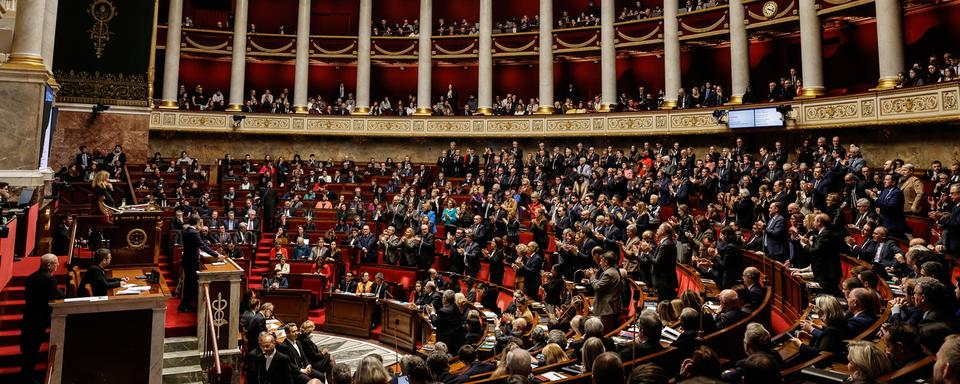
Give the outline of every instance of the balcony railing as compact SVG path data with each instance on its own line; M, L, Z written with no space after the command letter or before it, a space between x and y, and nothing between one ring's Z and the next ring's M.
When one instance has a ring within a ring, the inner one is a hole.
M384 117L250 114L235 128L231 113L154 110L151 115L150 129L154 131L174 131L251 134L279 134L389 137L394 136L451 137L471 136L478 137L613 136L628 136L721 133L732 131L712 115L716 109L755 108L765 104L729 107L626 113L606 113L567 115L485 117ZM928 86L786 102L772 105L789 105L792 109L787 114L785 129L807 129L928 123L960 120L960 82L947 82Z
M17 11L16 10L17 4L17 0L0 0L0 14Z

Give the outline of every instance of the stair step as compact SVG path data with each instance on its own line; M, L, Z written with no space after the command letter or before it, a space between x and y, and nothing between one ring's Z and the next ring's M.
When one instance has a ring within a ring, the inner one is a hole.
M169 337L164 339L164 353L182 351L198 351L198 341L197 337Z
M164 367L162 371L162 383L167 384L177 384L193 382L206 382L206 375L199 365L191 366L172 367L168 368Z
M186 350L184 351L164 352L163 357L163 367L168 368L188 366L199 365L201 353L196 350Z

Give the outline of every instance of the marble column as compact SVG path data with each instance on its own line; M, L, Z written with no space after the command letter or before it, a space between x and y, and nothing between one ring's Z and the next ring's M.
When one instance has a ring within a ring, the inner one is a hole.
M359 28L357 48L357 70L356 93L356 105L353 114L364 115L369 113L370 101L371 47L372 17L372 0L360 0L358 24Z
M17 16L15 21L14 32L9 60L2 68L43 71L47 71L42 54L43 39L45 28L44 21L46 0L19 0L16 9Z
M809 98L824 95L825 91L823 76L822 51L822 30L816 7L815 0L799 0L799 13L801 48L802 84L801 97Z
M602 87L601 96L602 100L600 106L598 106L598 111L603 112L609 112L615 109L617 102L617 84L616 61L615 36L615 29L614 24L616 20L615 0L601 0L600 10L601 14L601 83Z
M876 89L892 89L897 85L898 73L904 70L904 36L901 4L899 0L875 0L879 64L879 81Z
M539 7L539 17L540 21L539 30L539 107L536 114L552 114L554 111L554 82L553 67L554 63L553 48L553 0L540 0Z
M293 103L293 109L295 113L302 114L306 114L308 110L307 105L309 82L308 84L309 62L310 28L311 4L311 0L299 0L296 46L295 71L295 79Z
M478 108L476 114L481 115L493 115L493 99L492 80L493 65L492 50L492 4L493 0L480 0L479 33L479 48L478 89Z
M52 63L53 63L57 16L59 0L45 0L44 21L41 55L43 57L46 69L49 73L53 73Z
M666 0L663 7L664 45L664 66L665 92L662 108L667 109L675 108L677 104L678 92L681 82L680 49L677 12L678 14L678 2L674 0Z
M743 104L743 97L750 82L749 73L750 68L749 49L749 38L746 30L745 17L745 9L743 4L743 0L730 0L729 5L729 32L730 36L731 74L730 104Z
M428 116L432 114L431 103L432 41L432 0L420 0L419 33L418 47L417 82L417 108L415 114L422 116Z
M165 49L164 74L162 86L162 96L160 108L169 109L177 109L177 95L179 79L180 51L180 45L182 29L182 18L183 0L170 0L169 5L167 35Z
M241 111L244 103L245 94L245 64L247 37L249 0L236 0L236 8L234 22L230 86L227 111Z

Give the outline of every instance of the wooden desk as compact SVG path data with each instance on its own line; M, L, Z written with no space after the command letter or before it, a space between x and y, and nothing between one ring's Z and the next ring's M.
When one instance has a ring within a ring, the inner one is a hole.
M366 338L370 338L370 329L374 308L377 304L377 299L372 296L359 296L354 294L342 293L331 293L326 302L326 322L324 325L324 331L334 333L340 333L352 336Z
M411 308L408 303L404 303L394 300L386 300L382 302L383 312L382 331L379 339L381 343L392 346L395 345L399 348L403 348L412 352L416 350L417 344L422 341L422 332L424 319L418 308Z
M55 352L51 369L51 383L81 382L90 383L131 382L157 384L162 383L162 366L164 327L167 299L171 296L166 282L157 269L152 268L139 268L115 269L109 272L112 278L129 277L128 283L147 285L147 281L136 278L150 271L158 272L159 282L150 285L151 289L138 295L116 295L122 288L113 289L105 299L73 301L58 300L51 303L53 309L50 342L50 349Z
M256 289L255 291L262 304L268 302L274 304L274 316L278 319L285 323L292 322L299 324L308 319L308 314L311 291L300 289ZM330 315L328 311L327 319Z

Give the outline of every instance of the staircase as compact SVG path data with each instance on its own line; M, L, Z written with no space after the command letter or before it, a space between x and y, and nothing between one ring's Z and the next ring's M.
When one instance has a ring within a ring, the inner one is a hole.
M206 381L206 377L200 365L200 353L197 346L198 340L196 337L172 337L164 339L163 369L162 372L162 383L167 384L192 383L202 383Z
M0 382L16 382L20 373L21 353L19 345L20 329L20 323L23 317L24 291L26 276L14 276L8 284L0 293ZM36 367L36 377L42 377L46 368L46 362L42 361ZM63 285L66 279L61 269L56 277ZM46 354L48 343L43 343L41 347L41 353ZM32 260L25 259L16 263L26 263ZM65 288L61 284L61 289Z
M274 248L274 232L267 232L263 231L260 235L258 243L255 250L254 263L251 267L248 283L249 288L261 288L262 280L263 275L269 272L271 248Z

